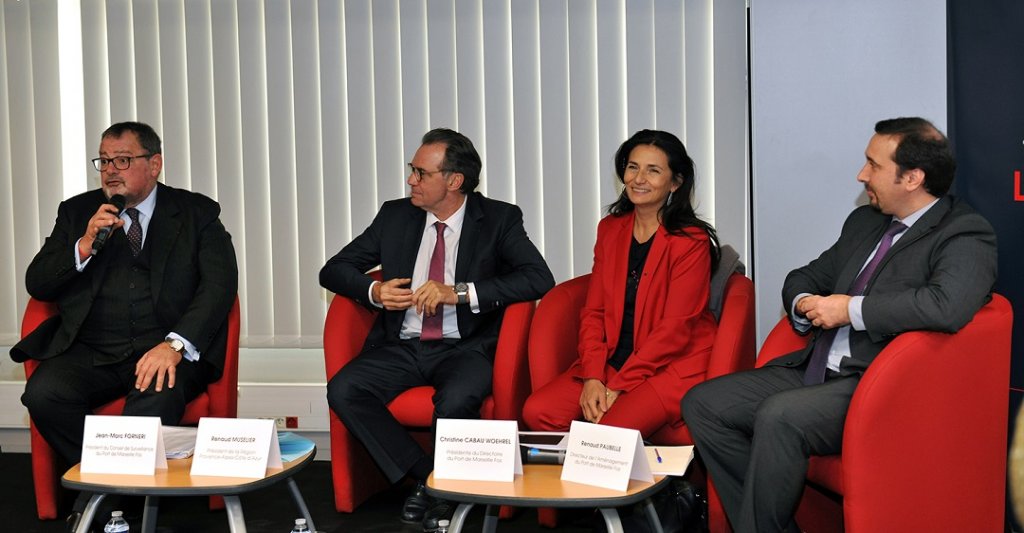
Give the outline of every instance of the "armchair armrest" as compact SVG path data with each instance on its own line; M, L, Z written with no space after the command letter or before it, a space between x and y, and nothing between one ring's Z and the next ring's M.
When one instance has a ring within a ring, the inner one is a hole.
M495 354L493 373L494 378L492 392L494 403L493 417L498 420L520 420L524 403L530 391L530 381L527 352L530 324L534 314L535 301L513 303L505 309Z
M325 320L323 345L324 349L326 377L328 381L346 364L356 357L360 352L369 331L378 313L371 311L348 298L340 295L334 295ZM376 280L380 280L380 271L370 273Z
M901 334L882 351L864 374L853 398L845 424L842 459L846 529L850 531L900 530L898 519L915 528L953 530L996 530L1002 527L1005 476L1012 311L1006 299L994 294L992 301L981 309L969 324L955 334L916 331Z
M757 357L756 367L762 367L768 362L778 357L800 349L806 346L810 339L810 335L802 336L793 329L789 323L788 319L784 316L776 324L765 340Z

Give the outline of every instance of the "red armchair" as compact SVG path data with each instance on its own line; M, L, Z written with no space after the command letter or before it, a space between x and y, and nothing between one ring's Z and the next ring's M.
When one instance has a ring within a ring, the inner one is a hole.
M232 418L237 416L238 351L240 318L239 302L237 296L229 316L227 348L222 376L218 381L210 384L205 392L188 404L181 424L196 425L200 417L223 417ZM59 491L59 478L62 473L57 471L57 460L54 452L30 422L33 479L36 493L37 514L40 520L57 518L57 503ZM33 299L29 300L23 319L21 333L23 337L31 332L46 319L58 312L56 304ZM95 414L116 415L122 412L125 403L123 398L109 403L97 409ZM30 377L40 362L28 359L25 363L26 377ZM221 507L222 503L219 497L211 500L211 507Z
M577 356L580 311L584 305L591 274L586 274L559 284L545 295L538 306L530 331L529 360L532 389L537 390L568 369ZM754 327L754 286L750 279L741 274L732 273L725 285L722 311L707 370L706 380L753 366L755 350ZM664 426L648 438L651 442L667 445L693 445L688 428L680 418L678 422ZM544 526L555 527L557 519L552 509L540 509L539 520ZM724 521L724 513L719 520Z
M811 457L807 484L796 518L802 531L865 533L881 531L1002 531L1004 519L1012 309L1006 298L996 294L975 316L972 321L955 334L915 331L899 335L880 353L863 376L854 395L846 419L841 455ZM808 338L797 336L784 317L772 330L761 349L758 365L804 346ZM723 522L711 531L727 531Z
M481 418L520 421L522 406L529 391L526 350L530 322L535 308L535 302L519 302L506 307L495 354L492 395L485 400L481 408ZM361 443L353 438L335 414L330 412L331 457L336 509L340 512L353 512L355 508L372 495L388 487L388 483ZM341 368L359 354L376 314L346 297L335 295L329 308L324 327L324 346L327 380L331 379ZM433 410L432 398L434 391L433 387L425 386L411 389L398 396L388 406L391 413L405 426L409 427L425 448L430 449L433 444L430 440Z

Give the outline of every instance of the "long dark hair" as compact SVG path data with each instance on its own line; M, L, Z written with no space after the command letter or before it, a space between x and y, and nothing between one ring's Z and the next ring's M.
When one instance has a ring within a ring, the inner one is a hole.
M639 145L653 146L665 153L674 181L680 185L669 197L667 202L659 209L661 223L669 234L689 237L685 230L689 227L695 227L704 231L708 236L711 249L711 272L716 269L720 259L720 249L716 231L711 225L696 215L692 202L695 172L694 162L689 156L682 142L673 134L663 131L646 129L637 132L620 146L615 155L614 164L619 181L624 184L624 174L632 150ZM624 188L618 199L607 207L608 213L614 216L622 216L634 211L635 207Z

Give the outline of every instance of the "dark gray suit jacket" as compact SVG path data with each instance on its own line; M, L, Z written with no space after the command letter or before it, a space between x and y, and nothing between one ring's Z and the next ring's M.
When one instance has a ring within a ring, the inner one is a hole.
M475 192L468 195L455 272L455 282L473 282L479 299L479 313L473 313L468 305L457 305L457 320L463 349L473 345L492 359L504 307L514 302L538 299L554 285L554 279L542 256L528 237L523 226L522 213L518 206L487 198ZM385 202L369 227L327 262L320 272L320 284L327 289L350 298L375 311L380 310L368 300L369 287L373 280L366 272L380 265L384 279L411 278L426 221L426 211L413 205L408 198ZM382 344L398 342L405 311L382 311L367 337L365 348Z
M866 331L850 330L851 357L843 361L842 372L862 373L884 347L899 333L914 330L955 332L965 325L988 300L996 278L997 264L996 237L991 225L967 204L951 196L945 196L927 211L893 246L868 282L862 307ZM791 272L786 278L782 293L785 309L790 310L794 298L801 293L824 295L846 293L893 218L869 206L864 206L853 211L844 224L839 240L812 262ZM776 359L771 364L797 366L807 358L813 346L812 341L806 349Z
M223 367L226 344L227 317L237 294L237 264L230 236L219 220L220 205L203 195L158 184L156 204L147 232L145 246L151 248L151 287L158 321L169 332L174 331L194 344L201 354L200 359L213 367L210 378L217 380ZM100 251L80 273L75 267L74 244L85 232L90 219L107 199L99 188L65 200L59 205L55 225L50 235L27 269L26 284L29 294L39 300L57 302L60 313L46 321L11 349L11 358L19 362L31 358L41 360L60 355L74 342L113 257Z

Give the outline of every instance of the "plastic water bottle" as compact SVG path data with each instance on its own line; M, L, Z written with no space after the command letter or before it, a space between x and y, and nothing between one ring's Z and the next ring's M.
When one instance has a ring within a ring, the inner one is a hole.
M306 518L299 518L295 520L295 524L290 533L308 533L311 531L306 524Z
M448 533L450 524L450 521L446 519L438 520L438 528L435 533Z
M123 517L123 512L118 510L111 513L111 518L104 527L104 533L124 533L129 532L129 525Z

